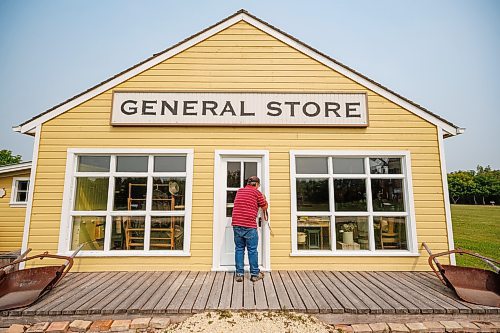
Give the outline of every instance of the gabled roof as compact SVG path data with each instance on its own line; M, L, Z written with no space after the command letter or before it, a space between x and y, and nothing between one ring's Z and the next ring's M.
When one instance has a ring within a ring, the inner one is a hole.
M18 171L26 170L31 169L32 163L31 161L26 161L28 162L22 162L14 164L4 165L5 166L0 166L0 174L8 173Z
M433 124L443 129L447 136L453 136L463 133L464 129L459 127L412 101L402 96L361 74L332 58L311 47L290 35L263 21L244 10L240 10L232 15L200 32L153 56L133 66L81 93L28 120L12 129L17 132L31 134L37 126L112 88L117 85L191 47L240 21L244 21L281 41L302 53L310 57L380 95Z

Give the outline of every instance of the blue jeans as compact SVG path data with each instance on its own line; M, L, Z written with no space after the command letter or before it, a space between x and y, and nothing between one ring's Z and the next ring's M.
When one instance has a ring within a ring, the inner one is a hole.
M260 272L258 264L258 234L257 229L238 226L233 226L234 237L235 247L235 257L236 275L244 275L244 257L245 247L247 248L250 267L250 274L253 276L257 276Z

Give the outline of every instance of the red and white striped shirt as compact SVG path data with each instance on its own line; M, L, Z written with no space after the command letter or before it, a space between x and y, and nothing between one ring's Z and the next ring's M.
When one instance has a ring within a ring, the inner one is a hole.
M255 187L248 184L247 186L238 190L235 198L233 211L232 218L232 226L239 226L251 228L257 228L256 218L258 213L259 207L266 207L268 203L261 192Z

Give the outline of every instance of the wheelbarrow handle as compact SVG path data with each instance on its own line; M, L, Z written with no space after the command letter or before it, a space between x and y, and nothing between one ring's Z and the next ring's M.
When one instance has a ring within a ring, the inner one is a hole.
M436 258L437 257L443 255L442 253L434 254L433 255L430 249L424 241L422 244L428 253L429 255L428 261L429 265L432 269L440 281L446 286L448 285L441 275L443 274L444 270L440 263L439 262ZM435 268L434 264L437 266L438 270Z

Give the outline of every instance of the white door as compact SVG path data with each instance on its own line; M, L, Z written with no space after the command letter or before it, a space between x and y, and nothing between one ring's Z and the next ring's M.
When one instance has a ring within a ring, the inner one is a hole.
M222 159L222 166L221 171L224 176L218 179L224 180L220 184L216 184L215 191L222 191L223 195L219 196L223 202L219 207L223 208L225 212L222 212L220 221L221 225L217 232L223 233L222 237L217 237L221 241L220 248L220 266L235 266L235 251L233 229L231 225L232 219L232 211L237 190L245 186L247 178L257 175L261 180L261 184L260 191L264 188L266 180L262 178L262 159L259 157L230 157ZM259 265L262 265L262 254L263 250L262 243L262 225L263 221L259 221L260 213L257 220L259 239L258 251L259 259ZM245 266L248 266L248 257L246 252L245 257Z

